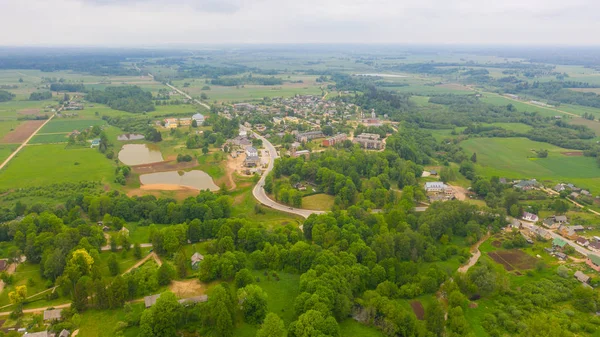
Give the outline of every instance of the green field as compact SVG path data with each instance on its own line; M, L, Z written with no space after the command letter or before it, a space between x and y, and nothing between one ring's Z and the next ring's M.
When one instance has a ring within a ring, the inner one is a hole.
M70 132L74 130L81 130L92 126L99 125L104 125L105 121L97 119L93 120L69 119L62 119L54 118L40 130L39 134L56 133L65 133Z
M560 153L572 151L554 146L546 143L536 142L523 138L472 138L461 143L467 153L477 153L478 167L479 173L489 176L495 176L511 178L535 178L541 181L547 180L553 182L569 181L579 186L592 189L600 192L600 169L593 158L580 156L567 156ZM548 158L535 158L535 153L531 150L538 150L545 149L549 151Z
M125 322L127 314L124 309L118 309L114 310L106 310L102 311L96 310L88 310L81 314L81 320L79 330L79 336L100 337L107 337L116 336L116 331L115 330L119 322ZM124 330L122 336L127 337L133 337L138 336L139 331L139 327L132 327ZM134 312L141 313L144 309L143 303L136 303L131 305L132 311Z
M33 137L29 143L30 144L43 144L60 143L64 143L68 142L69 138L68 138L66 133L58 133L54 134L38 134Z
M0 180L0 189L31 186L41 186L54 183L88 181L95 181L112 182L114 178L113 163L96 149L82 148L65 149L65 145L31 145L23 149L1 172L3 179Z
M335 197L330 195L324 194L316 194L308 196L302 198L302 208L306 209L315 210L330 211L334 204Z

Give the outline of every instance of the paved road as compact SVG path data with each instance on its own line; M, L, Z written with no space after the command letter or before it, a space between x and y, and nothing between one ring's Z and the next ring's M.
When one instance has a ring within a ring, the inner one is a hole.
M51 120L54 118L55 114L54 114L44 122L35 132L31 134L31 136L24 141L6 160L0 165L0 170L6 166L18 153L20 151L25 147L28 143L39 131L41 129ZM58 110L60 112L62 108Z
M573 247L576 251L586 256L589 254L597 254L590 250L577 244L577 243L562 236L556 233L546 229L540 226L538 226L533 223L525 221L520 221L523 227L531 229L535 229L535 228L547 230L553 238L557 238L563 240ZM519 221L511 217L508 217L507 220L514 223Z
M255 137L262 140L264 146L270 154L269 162L267 168L256 185L253 190L253 196L262 204L268 207L284 212L299 215L307 219L312 214L323 214L327 212L312 210L300 209L277 203L268 197L263 187L267 176L273 169L275 159L278 157L277 152L273 145L265 138L254 132L253 133Z

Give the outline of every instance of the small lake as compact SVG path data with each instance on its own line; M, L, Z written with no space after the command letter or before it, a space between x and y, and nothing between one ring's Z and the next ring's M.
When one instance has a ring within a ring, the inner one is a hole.
M398 78L407 78L408 76L393 74L385 74L375 73L371 73L369 74L353 74L356 76L366 76L379 77Z
M121 150L118 155L119 160L126 165L132 166L152 163L164 161L161 153L157 146L154 146L146 144L125 144Z
M122 134L117 137L117 140L121 141L136 140L141 140L145 138L145 136L141 134Z
M219 188L208 174L200 170L191 170L193 171L185 172L171 171L146 174L140 176L140 181L142 185L162 184L183 186L203 190L217 191Z

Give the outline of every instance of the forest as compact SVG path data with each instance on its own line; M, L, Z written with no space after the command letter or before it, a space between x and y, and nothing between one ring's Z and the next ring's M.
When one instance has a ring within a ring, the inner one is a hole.
M114 109L119 110L136 113L154 111L155 107L152 98L152 94L144 90L137 86L119 86L117 87L107 87L104 91L98 90L94 90L88 91L85 97L87 101L96 103L105 104Z

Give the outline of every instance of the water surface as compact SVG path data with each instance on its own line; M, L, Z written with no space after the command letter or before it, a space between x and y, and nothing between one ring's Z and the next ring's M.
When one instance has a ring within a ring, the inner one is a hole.
M126 165L132 166L152 163L164 161L162 155L157 146L154 146L146 144L125 144L121 150L118 155L119 160Z
M188 172L178 171L173 171L145 174L140 176L140 181L142 185L160 184L175 185L194 188L196 189L203 190L217 191L219 188L208 174L200 170L193 170Z

